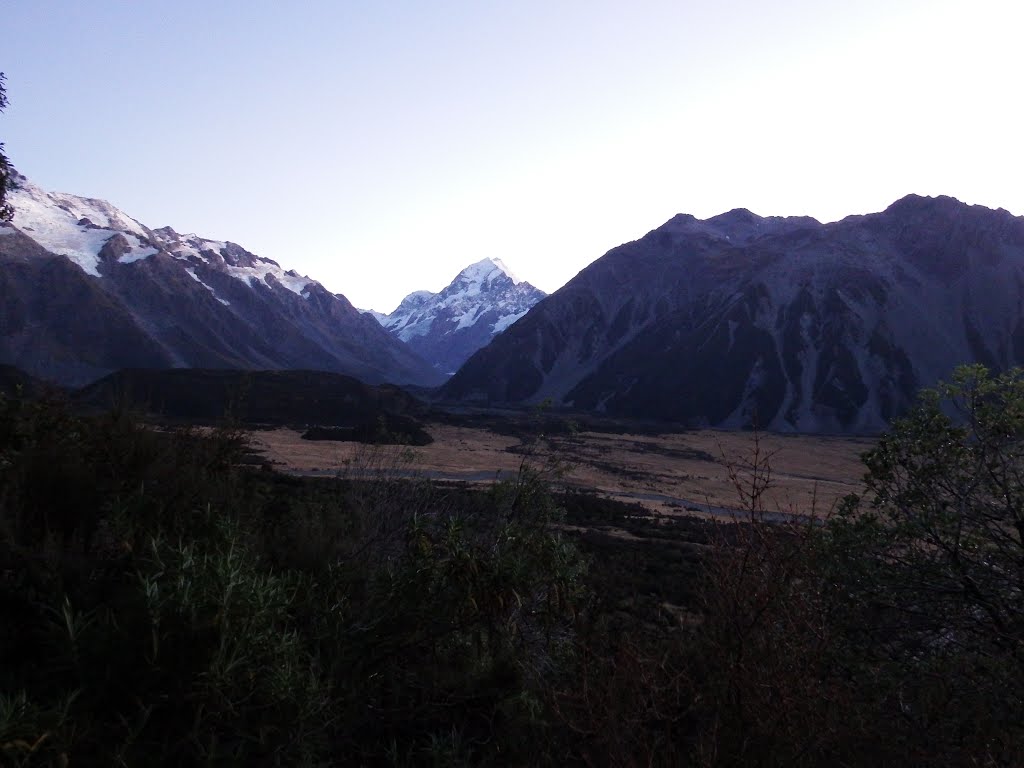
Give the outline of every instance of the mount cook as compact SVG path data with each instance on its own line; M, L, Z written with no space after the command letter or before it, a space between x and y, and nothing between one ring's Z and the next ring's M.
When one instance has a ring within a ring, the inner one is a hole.
M370 312L385 328L444 373L453 374L471 355L520 318L547 294L513 275L500 259L486 258L461 271L442 292L418 291L407 296L391 314Z

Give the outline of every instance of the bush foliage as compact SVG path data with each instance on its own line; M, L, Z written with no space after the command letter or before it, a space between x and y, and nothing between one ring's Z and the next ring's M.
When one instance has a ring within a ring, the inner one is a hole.
M1024 580L1024 497L1024 374L1017 369L992 378L983 367L959 368L952 382L922 393L918 406L866 453L866 498L850 498L821 524L812 520L773 527L762 522L759 494L754 493L739 547L721 547L709 566L699 655L706 663L704 722L698 738L698 755L705 764L872 765L1024 765ZM769 469L763 463L755 473L764 479Z
M244 439L230 428L155 430L122 411L86 419L55 403L0 400L0 765L702 765L1021 765L1024 739L1024 505L1021 497L1024 375L967 368L932 392L865 456L867 493L824 516L778 518L767 506L772 467L755 442L748 465L733 467L742 512L731 522L652 518L641 510L580 493L554 495L548 470L525 459L519 476L483 491L410 480L407 449L368 447L348 478L296 478L243 466Z
M583 563L577 551L549 526L560 512L530 470L477 499L402 480L300 481L238 467L242 440L230 430L156 432L120 412L97 420L76 417L59 405L10 400L0 407L0 611L0 755L11 764L333 764L339 761L446 764L529 758L547 676L560 670L571 645L573 618L581 603Z

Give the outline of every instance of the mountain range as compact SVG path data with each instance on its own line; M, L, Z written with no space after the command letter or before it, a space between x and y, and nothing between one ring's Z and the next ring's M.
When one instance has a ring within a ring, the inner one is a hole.
M0 363L15 365L33 375L67 385L81 385L121 368L315 369L348 374L369 383L386 382L426 386L439 384L445 378L430 364L339 295L333 294L313 279L282 269L277 262L256 256L235 243L178 233L169 227L151 229L104 201L44 191L21 176L8 199L14 210L14 222L0 227Z
M418 291L407 295L391 314L371 312L385 329L404 342L423 358L433 363L440 372L451 375L475 352L486 345L497 335L522 317L547 294L528 283L518 279L500 259L486 258L462 270L442 292Z
M1024 363L1024 218L944 197L930 198L911 195L878 212L824 225L808 217L761 217L741 208L703 221L682 213L637 241L614 248L472 357L441 390L447 399L493 405L536 403L548 399L559 406L617 416L676 421L687 425L813 432L876 432L909 406L919 388L949 377L955 365L974 361L1001 369Z
M945 379L959 363L979 362L1000 370L1024 363L1024 218L944 197L907 196L882 211L825 224L807 217L761 217L741 208L703 221L681 213L640 239L610 250L550 297L513 276L499 260L485 259L463 270L444 291L411 293L390 315L360 313L344 296L231 242L148 227L102 200L46 192L21 177L9 198L16 217L0 229L0 363L64 385L79 386L123 368L308 369L347 374L365 382L437 387L441 400L491 406L520 406L546 401L576 411L701 426L811 432L876 432L909 407L919 389Z

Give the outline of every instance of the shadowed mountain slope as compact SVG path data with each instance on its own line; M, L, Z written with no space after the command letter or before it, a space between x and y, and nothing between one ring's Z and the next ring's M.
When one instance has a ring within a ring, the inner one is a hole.
M974 360L1000 369L1024 362L1024 218L943 197L927 198L911 195L881 212L823 225L810 218L763 218L741 209L703 221L681 214L642 238L609 251L467 362L442 390L446 398L488 404L534 403L549 398L561 406L615 415L733 428L753 425L783 431L874 432L908 407L918 389L948 376L956 365Z
M0 290L5 298L0 313L0 363L14 364L31 374L77 386L124 367L194 367L264 369L316 369L345 373L373 383L432 385L444 380L431 366L340 297L318 283L251 253L233 243L177 233L169 227L150 229L103 201L44 191L22 178L10 198L15 214L12 224L0 227Z

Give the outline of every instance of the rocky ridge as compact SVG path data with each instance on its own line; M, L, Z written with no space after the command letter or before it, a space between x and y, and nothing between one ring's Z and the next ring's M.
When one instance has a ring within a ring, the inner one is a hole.
M881 212L823 224L807 217L763 218L741 208L704 221L680 214L637 241L612 249L469 360L442 390L448 399L494 404L534 403L550 398L560 406L612 415L676 421L688 425L812 432L876 432L908 407L919 388L948 377L957 364L977 361L999 369L1024 363L1024 218L943 197L929 198L910 195Z
M23 177L9 199L15 213L12 224L0 227L0 286L5 299L0 315L0 362L15 365L31 374L67 385L81 385L124 367L180 367L325 370L352 375L366 382L432 385L443 379L429 365L340 296L327 291L320 283L249 252L237 244L177 232L169 227L151 229L104 201L44 191Z

